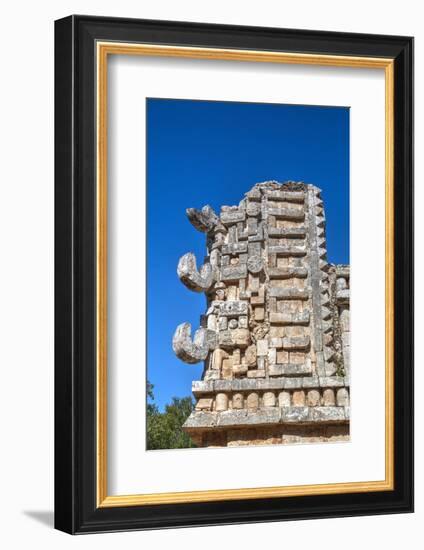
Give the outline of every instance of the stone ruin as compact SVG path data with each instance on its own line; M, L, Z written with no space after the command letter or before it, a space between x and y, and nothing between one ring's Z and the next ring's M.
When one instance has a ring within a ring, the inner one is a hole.
M206 234L208 256L198 270L194 254L188 252L180 259L177 272L180 279L191 291L206 293L207 310L192 338L190 323L179 324L173 339L173 349L181 360L188 363L205 362L202 379L191 384L197 405L182 427L199 447L275 444L347 440L349 436L349 265L331 265L327 261L324 207L320 189L310 184L289 181L284 183L271 181L256 184L236 206L223 206L219 217L209 205L200 210L188 208L187 216L196 229Z

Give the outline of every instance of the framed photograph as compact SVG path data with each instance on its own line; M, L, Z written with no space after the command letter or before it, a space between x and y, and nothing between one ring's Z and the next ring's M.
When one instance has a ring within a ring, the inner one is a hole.
M413 510L413 149L412 126L413 38L403 37L76 16L70 16L55 23L55 298L55 526L71 534L111 531L406 512Z

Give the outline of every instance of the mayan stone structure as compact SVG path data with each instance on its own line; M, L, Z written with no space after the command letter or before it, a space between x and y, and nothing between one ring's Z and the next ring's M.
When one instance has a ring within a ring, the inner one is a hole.
M183 427L197 445L202 447L294 443L343 440L349 439L349 265L331 265L327 261L324 205L318 188L309 184L294 182L279 183L272 181L256 184L236 206L223 206L218 216L210 206L187 210L188 218L195 228L206 235L208 255L199 270L194 255L187 252L178 263L178 276L191 291L206 293L207 309L194 336L189 323L178 325L173 340L173 349L179 358L188 363L204 362L203 379L193 382L192 389L197 405Z

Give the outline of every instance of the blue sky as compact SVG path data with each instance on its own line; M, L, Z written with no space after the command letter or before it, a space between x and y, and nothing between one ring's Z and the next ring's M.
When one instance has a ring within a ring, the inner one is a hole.
M328 260L335 263L349 263L349 108L162 99L147 99L147 298L147 354L148 378L154 385L155 400L161 409L174 396L182 397L191 394L191 381L200 379L204 364L188 365L176 358L172 350L172 336L177 325L186 321L191 322L193 332L199 325L199 317L205 311L206 297L188 290L178 279L176 269L180 256L190 251L195 253L200 266L206 253L205 235L197 231L186 218L185 208L210 205L218 212L221 205L235 205L255 183L268 180L296 180L314 184L321 189L326 208Z

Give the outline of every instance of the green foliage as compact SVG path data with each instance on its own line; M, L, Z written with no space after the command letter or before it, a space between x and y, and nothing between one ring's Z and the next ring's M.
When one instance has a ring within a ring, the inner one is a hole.
M191 396L181 398L173 397L171 403L165 406L165 411L161 413L154 401L153 385L147 381L147 395L148 399L147 406L147 450L164 449L187 448L195 447L189 436L183 432L182 427L185 421L192 411L194 406Z

